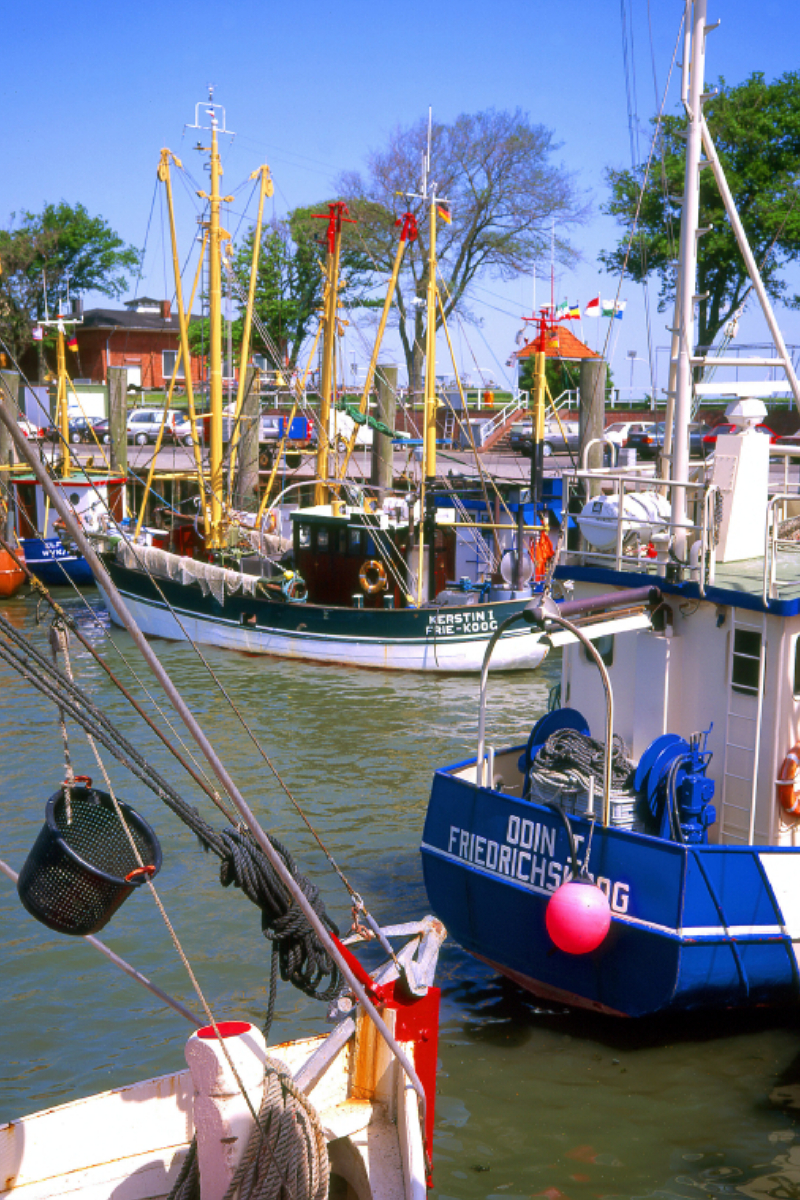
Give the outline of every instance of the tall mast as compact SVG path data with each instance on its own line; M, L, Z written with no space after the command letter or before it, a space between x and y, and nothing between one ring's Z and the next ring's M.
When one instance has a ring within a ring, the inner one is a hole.
M694 324L699 206L700 161L702 149L702 114L707 0L686 0L685 11L682 99L688 120L685 176L680 239L680 273L676 290L675 325L678 331L674 433L672 476L680 483L688 482L689 460L689 424L691 416L692 372L691 360L694 352ZM678 531L687 524L686 489L679 486L672 489L671 521ZM685 534L677 532L676 551L681 558L685 549Z
M328 222L326 235L327 249L323 355L320 388L320 423L316 467L315 504L326 504L329 497L329 488L326 481L334 476L330 461L330 439L331 413L334 409L335 373L335 353L337 326L340 258L342 226L345 222L353 222L346 204L342 201L329 203L329 214L314 214L314 219L322 219Z
M197 120L199 105L196 110L196 123L189 128L210 128L211 135L210 158L211 194L198 191L200 197L209 201L209 343L210 431L210 531L207 545L209 549L219 549L222 544L223 494L222 350L221 243L231 235L220 226L220 202L231 203L234 197L220 197L220 179L223 173L218 151L218 132L229 133L225 126L225 113L223 107L213 102L213 88L210 87L206 113L210 120L210 126L201 126ZM222 126L217 115L222 112Z

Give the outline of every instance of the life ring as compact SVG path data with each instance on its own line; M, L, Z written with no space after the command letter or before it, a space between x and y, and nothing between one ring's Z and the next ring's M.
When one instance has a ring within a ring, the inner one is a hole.
M800 777L798 773L800 769L800 743L795 743L786 756L781 766L776 783L776 792L778 801L785 812L792 814L800 814Z
M388 585L387 575L383 564L378 560L367 560L362 564L359 574L359 582L362 589L368 596L381 591L385 591Z

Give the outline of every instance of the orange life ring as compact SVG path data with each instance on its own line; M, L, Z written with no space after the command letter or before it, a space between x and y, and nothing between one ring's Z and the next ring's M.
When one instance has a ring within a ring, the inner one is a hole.
M800 814L800 777L798 773L800 769L800 743L795 743L786 756L781 766L776 783L776 792L778 801L785 812L792 814Z
M385 569L382 563L377 560L368 560L363 563L359 573L359 582L362 589L366 594L371 595L381 591L385 591L388 585L388 581Z

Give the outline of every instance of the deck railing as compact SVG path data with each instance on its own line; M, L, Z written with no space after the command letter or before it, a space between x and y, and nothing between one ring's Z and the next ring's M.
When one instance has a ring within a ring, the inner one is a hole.
M591 470L584 468L563 474L562 565L602 565L614 570L650 574L664 578L688 578L697 582L701 597L705 594L706 586L714 581L718 487L703 481L686 483L671 479L653 479L649 491L662 491L668 495L674 487L681 487L689 496L694 519L678 524L667 518L640 519L625 510L625 496L643 492L643 476L637 468ZM603 482L603 499L617 497L613 549L591 546L582 534L580 549L569 549L567 538L570 514L570 495L584 482ZM693 538L687 561L676 557L673 549L676 539L684 543ZM636 542L637 526L648 529L647 543Z

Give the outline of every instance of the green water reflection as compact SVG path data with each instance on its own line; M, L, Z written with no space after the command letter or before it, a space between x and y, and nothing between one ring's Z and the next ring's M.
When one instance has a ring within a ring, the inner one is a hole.
M720 1017L674 1026L636 1026L546 1010L449 944L440 959L443 999L434 1196L459 1200L540 1196L549 1200L742 1194L800 1200L800 1166L794 1165L795 1123L790 1105L800 1081L797 1026L790 1020ZM427 911L418 851L432 769L474 752L477 718L474 680L406 677L205 652L210 665L358 890L383 922L419 916ZM0 1121L76 1096L182 1067L186 1031L178 1017L119 975L82 942L53 935L23 913L13 888L0 879L0 1000L4 1017L0 1066ZM112 764L114 785L156 826L165 854L157 887L217 1015L263 1017L269 955L254 908L237 893L219 888L215 861L150 793ZM187 647L159 642L159 653L264 824L290 845L302 869L314 876L335 919L347 927L350 917L346 894L197 656ZM19 869L41 823L45 801L63 777L63 754L55 716L37 694L4 667L0 724L0 855ZM134 896L102 935L112 947L192 1007L191 987L160 919L145 895ZM495 678L490 689L489 740L520 741L546 706L548 690L559 676L555 655L538 672ZM197 788L180 777L163 747L120 699L84 650L74 650L75 673L125 732L215 825L219 816ZM281 1039L318 1030L321 1008L281 986L274 1036ZM46 626L36 626L34 602L20 598L2 610L45 646ZM103 628L84 622L120 674L127 672ZM76 770L100 774L77 734L72 743ZM115 630L113 639L127 656L129 639Z

